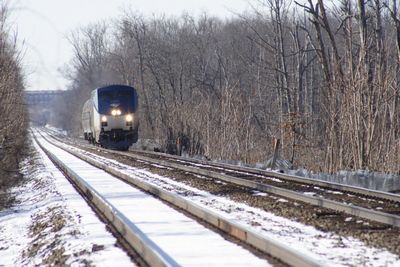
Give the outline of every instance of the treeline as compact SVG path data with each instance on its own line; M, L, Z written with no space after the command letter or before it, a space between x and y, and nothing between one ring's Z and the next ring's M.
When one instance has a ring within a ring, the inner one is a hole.
M141 116L140 137L168 141L181 137L192 154L204 154L211 158L235 159L250 162L263 161L271 155L273 137L281 139L281 157L291 160L296 165L316 170L332 172L341 169L366 169L396 173L400 173L400 91L400 18L397 0L387 1L380 0L336 1L328 6L321 0L309 0L305 5L283 0L255 0L253 12L223 21L205 14L197 18L190 16L145 18L133 12L122 14L113 25L102 23L90 25L75 32L69 37L74 49L74 57L66 70L72 84L69 99L58 104L57 112L64 129L80 132L80 110L92 89L102 84L119 83L132 85L139 91Z
M18 166L22 153L26 138L27 120L27 115L23 97L24 83L21 65L21 56L16 46L17 42L16 37L11 34L7 19L9 15L5 1L0 1L0 115L0 189L9 186L16 181L15 177L18 173Z

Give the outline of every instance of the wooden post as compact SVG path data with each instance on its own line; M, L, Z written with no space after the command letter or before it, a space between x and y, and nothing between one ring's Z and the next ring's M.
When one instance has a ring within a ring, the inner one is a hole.
M271 165L271 169L275 169L276 161L278 156L278 152L280 143L280 139L276 138L274 138L274 152L272 161Z
M178 136L176 140L177 150L177 155L180 156L182 155L182 149L181 138L179 137Z

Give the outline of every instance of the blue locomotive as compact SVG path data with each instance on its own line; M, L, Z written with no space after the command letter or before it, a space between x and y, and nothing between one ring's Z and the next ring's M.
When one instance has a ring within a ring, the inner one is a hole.
M136 90L132 87L124 85L111 85L98 88L92 91L91 96L84 104L82 114L82 125L85 139L94 144L98 144L103 147L113 149L124 150L128 150L129 146L138 141L138 129L139 123L137 114L138 104L138 98Z

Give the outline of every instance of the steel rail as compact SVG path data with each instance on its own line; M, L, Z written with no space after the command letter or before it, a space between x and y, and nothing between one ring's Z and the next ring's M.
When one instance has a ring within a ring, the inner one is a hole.
M295 249L288 246L276 240L267 237L249 228L229 220L218 214L187 200L180 196L146 182L138 180L131 176L105 164L97 161L89 157L79 153L69 148L53 142L43 136L47 141L96 167L100 168L109 173L154 195L178 208L182 209L196 217L210 224L228 234L240 240L245 243L254 247L265 253L271 255L292 266L299 266L303 267L312 266L326 266L311 256L302 254Z

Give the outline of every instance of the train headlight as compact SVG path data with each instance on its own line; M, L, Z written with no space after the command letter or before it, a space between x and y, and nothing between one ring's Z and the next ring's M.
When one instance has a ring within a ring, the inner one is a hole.
M108 125L107 121L107 117L106 116L102 116L101 119L101 127L107 127Z
M121 115L122 111L121 113L121 110L117 109L113 109L111 112L112 117L113 116L117 116Z
M126 116L126 122L132 122L133 120L133 116L129 114Z

